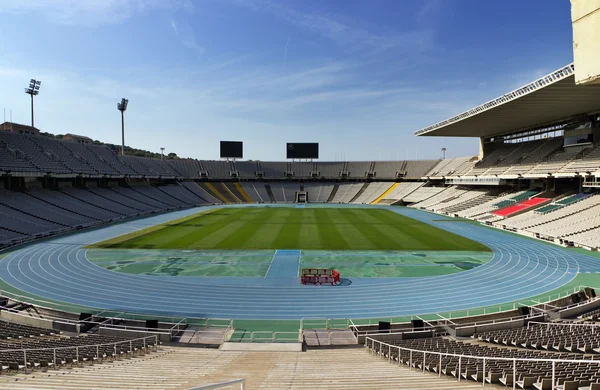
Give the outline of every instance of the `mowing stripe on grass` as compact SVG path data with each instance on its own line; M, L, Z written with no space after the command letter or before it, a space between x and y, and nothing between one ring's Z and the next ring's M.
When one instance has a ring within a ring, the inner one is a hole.
M468 239L384 209L304 208L266 208L246 207L238 208L216 209L210 214L191 217L178 223L164 224L147 234L140 232L99 244L95 247L116 248L179 249L294 249L317 250L321 249L340 250L458 250L488 251L486 247Z
M347 213L340 212L338 208L328 210L333 217L332 219L335 221L337 230L346 238L353 243L354 246L367 249L373 249L377 248L373 240L358 228L360 221L355 221L356 225L347 218L346 217Z

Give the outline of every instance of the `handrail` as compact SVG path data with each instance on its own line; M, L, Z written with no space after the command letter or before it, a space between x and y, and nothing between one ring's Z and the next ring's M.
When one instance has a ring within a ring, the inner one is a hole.
M245 379L238 379L236 380L232 380L230 381L213 384L205 385L198 387L190 388L187 390L208 390L219 389L225 387L232 386L230 385L240 384L240 390L245 390Z
M156 335L133 339L123 340L109 343L89 344L57 347L37 348L28 348L6 349L0 349L0 353L7 352L32 351L55 350L69 349L80 348L89 348L105 346L125 344L131 344L136 341L145 341L148 339L153 339L158 346L158 336Z
M367 337L365 343L365 347L368 348L368 341L371 340L372 342L387 346L401 350L412 352L424 353L432 355L437 355L455 357L460 357L470 359L483 359L490 360L513 361L513 360L520 361L527 361L538 362L542 361L549 362L574 363L587 363L600 364L600 360L579 359L581 360L573 359L559 359L537 358L518 358L496 357L482 356L466 355L442 352L430 351L410 348L402 347L390 344Z
M580 302L565 306L560 308L559 312L577 307L582 306L583 306L592 302L594 302L600 299L600 297L594 297L594 298L586 300L582 302Z
M552 326L559 326L572 328L573 327L584 327L599 328L600 324L580 323L559 323L543 322L539 322L533 321L528 323L527 328L528 329L529 329L531 325L537 325L549 327Z
M23 355L23 364L25 372L27 372L28 366L28 358L27 360L28 353L35 351L52 351L52 366L56 369L58 369L57 362L57 351L68 350L75 350L75 361L78 365L80 361L79 354L80 349L89 349L96 348L96 353L95 358L100 359L100 347L113 346L115 356L117 353L117 345L129 344L129 356L133 357L134 355L133 342L142 340L144 350L148 347L147 339L153 339L154 343L149 346L153 346L155 351L158 351L159 345L158 336L149 336L141 338L119 341L111 343L107 343L84 345L65 346L42 348L33 348L11 349L0 350L1 353L12 352L21 352Z
M250 334L250 338L249 342L274 342L278 341L289 342L298 342L299 332L289 332L267 331L252 331ZM281 338L277 338L278 335L294 335L294 338L286 338L288 337ZM254 337L262 334L267 335L271 335L271 337L267 337L263 338L259 337Z
M458 326L454 329L461 329L469 327L480 326L486 325L501 324L518 320L539 317L545 314L529 314L527 315L517 316L508 318L504 318L496 320L496 319L492 320L460 324L462 326Z
M78 307L89 309L96 317L100 314L112 311L118 311L122 314L131 316L133 318L119 317L114 316L111 318L115 318L127 320L141 320L135 318L136 316L140 317L157 319L170 320L168 322L175 323L175 320L183 319L188 322L198 320L204 321L206 327L208 327L210 321L227 321L227 325L211 325L214 327L229 327L232 319L227 318L215 318L193 317L159 315L122 311L118 309L96 308L87 307L79 305L72 305L61 302L56 302L40 299L25 295L16 294L9 291L0 289L0 296L4 296L25 304L34 305L41 308L49 310L59 310L49 306L43 306L36 302L57 306L69 308ZM64 318L53 317L49 316L49 317L59 319L64 322L80 323L85 321L71 320ZM36 303L30 302L24 299L28 299Z
M365 340L365 348L370 349L372 354L377 353L383 356L385 352L384 347L388 352L388 360L392 360L391 353L393 349L398 351L398 358L400 355L400 350L409 352L409 369L412 369L413 363L417 358L416 354L423 357L423 364L422 369L425 373L425 364L427 355L439 356L439 363L438 376L441 377L442 356L458 358L458 370L457 381L461 382L462 366L462 359L467 359L482 360L483 366L483 374L481 378L482 387L486 384L486 363L489 361L507 361L513 363L512 374L512 389L516 390L517 374L517 362L550 362L552 366L551 385L552 390L556 390L556 378L555 374L556 368L556 363L596 364L600 366L600 360L587 360L532 358L509 358L482 356L464 355L451 353L431 351L402 347L390 344L367 337ZM376 342L379 346L378 350L375 350ZM475 381L479 382L478 376L475 376ZM369 340L372 344L369 348Z

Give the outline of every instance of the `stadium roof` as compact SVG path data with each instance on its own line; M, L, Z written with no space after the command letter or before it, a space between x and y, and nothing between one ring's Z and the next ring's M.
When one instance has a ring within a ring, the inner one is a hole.
M490 137L508 134L558 122L569 119L578 114L600 111L600 86L576 86L575 81L575 71L574 64L570 64L522 87L458 115L415 132L416 136Z

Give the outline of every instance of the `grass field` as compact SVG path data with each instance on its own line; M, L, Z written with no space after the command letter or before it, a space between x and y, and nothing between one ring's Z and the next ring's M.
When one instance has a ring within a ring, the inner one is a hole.
M354 208L350 209L334 208L249 208L225 208L150 228L96 244L92 248L174 249L205 250L209 249L232 250L249 249L256 250L279 249L329 250L411 250L434 251L490 251L485 245L384 209Z
M273 250L182 250L164 249L160 250L144 249L94 249L87 252L87 258L95 264L112 271L134 274L177 276L192 276L265 277L275 253ZM301 251L300 268L334 268L341 272L344 277L411 277L444 275L458 272L476 267L489 261L491 257L491 252L439 251Z

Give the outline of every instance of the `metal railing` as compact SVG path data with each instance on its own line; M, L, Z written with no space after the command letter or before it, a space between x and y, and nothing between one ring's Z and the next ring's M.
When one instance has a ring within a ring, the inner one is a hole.
M136 330L148 329L142 326L115 324L109 323L115 320L123 320L144 321L148 319L155 319L160 321L175 324L169 329L162 328L152 329L154 331L161 332L176 332L181 331L184 325L197 325L203 327L225 328L230 329L233 325L233 319L184 317L173 316L155 315L122 311L117 311L113 309L97 309L58 302L49 301L25 295L16 294L6 290L0 290L0 296L4 296L24 304L34 305L45 309L56 310L63 310L67 312L74 307L82 308L91 313L93 317L111 317L102 322L97 322L86 320L72 320L62 317L57 317L49 315L45 315L42 319L55 320L68 323L77 324L96 324L105 327ZM19 311L7 308L2 309L18 314ZM53 308L58 306L60 309Z
M398 366L402 363L400 356L400 351L404 351L409 353L408 368L413 369L413 363L423 362L421 369L425 373L426 367L427 356L438 356L437 374L440 378L442 374L442 357L451 357L458 358L458 362L456 376L458 382L461 382L462 370L462 363L463 359L478 360L482 362L482 371L481 379L475 374L475 382L481 382L484 387L486 383L486 364L492 361L505 361L512 362L512 389L515 390L517 385L517 362L551 362L551 378L552 384L551 389L555 390L557 385L556 368L556 363L596 364L600 369L600 360L547 359L543 358L510 358L479 356L465 355L441 352L430 351L408 348L393 345L367 337L365 341L365 347L371 351L371 354L376 354L382 357L387 353L388 360L392 362L392 351L398 351Z
M245 390L245 379L236 379L238 380L233 380L225 382L223 382L215 384L204 385L199 387L190 388L187 390L209 390L220 389L225 387L229 387L233 385L239 384L240 386L240 390Z
M289 332L267 331L252 331L250 334L250 339L245 339L239 340L242 342L299 342L299 332Z
M542 322L538 322L532 321L527 324L527 330L532 326L530 325L545 326L548 330L548 328L553 327L565 327L570 330L575 327L592 328L592 334L596 334L596 329L600 329L600 324L580 323L560 323Z
M127 345L130 357L134 355L134 342L142 341L144 352L149 347L154 347L154 351L158 351L159 343L157 335L108 343L69 346L38 348L3 349L0 350L0 354L5 353L23 353L24 370L27 371L28 365L27 356L37 351L52 351L52 364L55 369L58 369L57 360L57 351L73 351L75 354L75 363L80 364L80 350L84 350L95 349L95 355L94 357L96 360L100 358L100 347L113 347L114 356L119 356L118 350L117 346Z
M307 329L345 329L349 328L351 324L351 320L348 318L331 318L305 317L300 320L300 330Z

